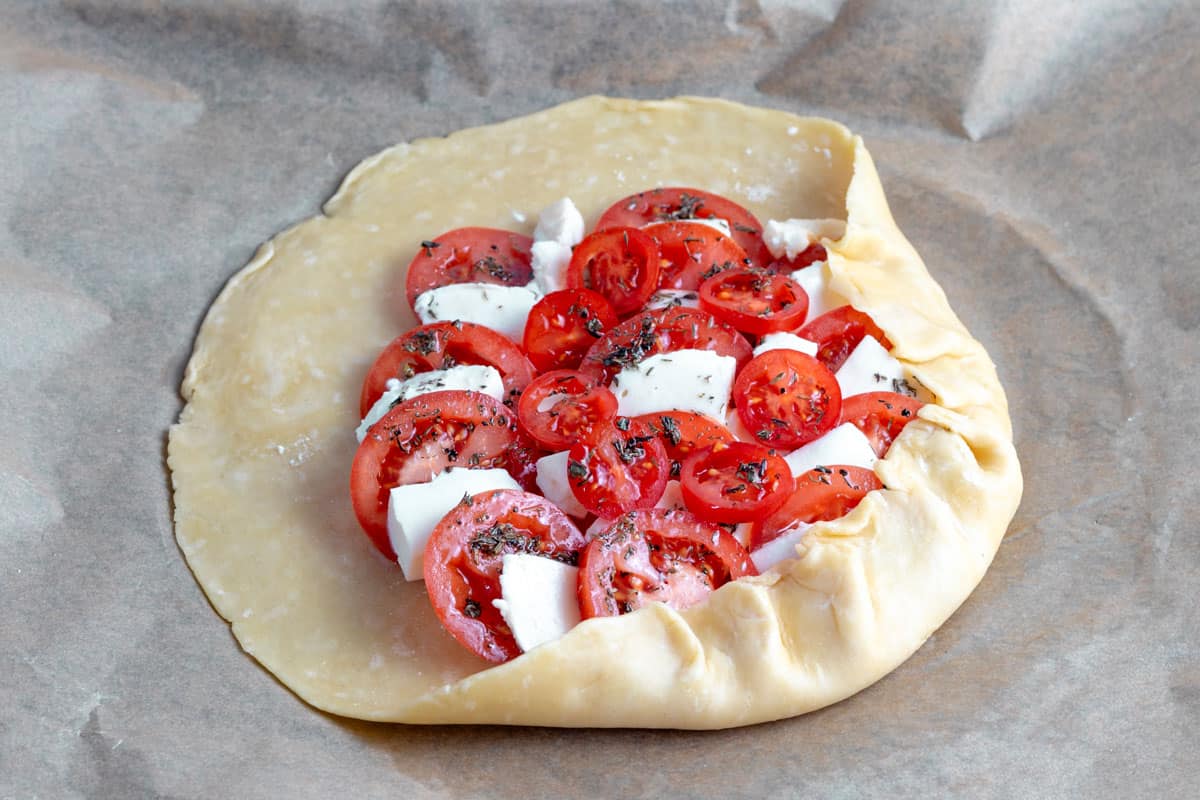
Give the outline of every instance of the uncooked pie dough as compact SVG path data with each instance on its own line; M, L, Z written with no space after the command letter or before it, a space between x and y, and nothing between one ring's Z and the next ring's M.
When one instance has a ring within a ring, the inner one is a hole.
M698 97L649 102L590 97L508 122L395 146L359 164L319 215L274 237L222 291L201 328L181 391L187 403L169 441L177 539L197 579L244 649L306 701L328 712L363 719L401 722L720 728L792 716L831 704L873 683L908 658L980 582L1016 509L1022 487L1004 393L986 351L968 333L891 217L873 163L861 140L834 122ZM422 240L466 224L531 232L539 209L568 194L592 223L611 201L655 185L696 186L740 202L761 219L845 217L847 235L828 247L834 289L872 317L895 346L893 352L939 400L908 425L875 470L886 485L841 519L816 525L791 559L759 577L738 580L682 613L657 604L624 616L587 620L556 641L494 668L464 649L439 625L421 583L410 583L370 543L355 521L347 491L361 381L382 346L415 323L403 301L402 271Z

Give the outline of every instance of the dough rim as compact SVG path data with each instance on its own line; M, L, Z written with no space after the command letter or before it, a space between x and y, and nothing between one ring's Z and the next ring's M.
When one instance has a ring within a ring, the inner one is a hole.
M679 613L658 605L620 618L584 622L564 638L509 662L375 712L339 702L285 677L279 678L312 705L337 714L396 722L619 727L722 728L793 716L831 704L870 685L907 659L956 610L983 577L1020 499L1021 481L1004 394L990 359L949 308L942 292L891 218L874 165L861 139L839 125L822 120L852 153L853 169L846 192L847 235L829 246L834 288L874 317L922 381L937 391L944 404L926 408L896 443L879 470L889 490L874 494L844 519L814 527L797 551L802 555L759 578L728 585L701 606ZM188 403L170 434L169 456L177 499L188 468L179 466L195 394L203 390L215 318L261 270L271 268L277 240L332 217L388 158L402 157L416 142L392 147L354 167L319 216L294 227L264 245L249 264L228 282L206 315L180 392ZM719 110L734 116L810 124L811 120L707 98L640 101L588 97L521 119L451 134L451 138L566 113ZM884 566L902 557L912 570L893 576ZM177 535L195 522L176 507ZM184 547L190 565L211 599L212 589Z

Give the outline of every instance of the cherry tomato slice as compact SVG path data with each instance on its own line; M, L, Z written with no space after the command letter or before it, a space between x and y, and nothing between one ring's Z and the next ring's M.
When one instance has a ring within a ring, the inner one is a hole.
M475 227L468 227L451 230L430 241L423 242L408 267L405 282L406 298L410 309L414 307L416 298L425 291L451 284L472 282L524 287L532 278L530 250L533 242L530 237L505 230Z
M519 422L523 430L539 444L549 450L556 451L568 448L598 424L613 419L616 415L618 404L616 397L604 386L595 384L589 377L573 370L556 370L543 374L534 380L522 394L517 406Z
M351 500L359 524L378 549L392 561L396 558L387 534L387 511L391 487L427 481L448 467L490 467L511 468L509 449L518 439L515 417L509 409L487 395L463 391L443 391L422 395L398 404L370 429L355 454L351 472Z
M598 293L585 289L568 289L548 294L532 307L527 320L523 341L525 351L529 359L538 370L575 369L589 348L609 329L618 324L618 318L608 300Z
M598 424L587 435L574 443L568 454L568 481L573 494L588 511L602 518L613 519L630 510L650 508L662 497L668 477L669 468L663 443L648 426L625 417L618 417L611 421Z
M497 490L476 495L465 500L445 515L432 532L425 549L424 578L431 603L444 628L462 644L483 658L493 662L503 662L515 657L521 652L506 622L492 601L501 597L500 577L503 556L507 554L534 554L574 565L587 542L586 538L556 506L538 495L512 490Z
M758 574L747 552L730 533L715 525L703 522L682 509L651 509L631 512L621 517L589 543L580 557L579 593L581 617L614 616L633 611L651 602L660 602L677 609L686 608L699 602L726 583L744 576Z
M798 253L794 259L788 260L786 258L773 261L768 268L771 272L782 273L786 274L806 267L816 262L827 260L828 256L826 249L820 244L813 242L805 250Z
M739 368L751 359L752 349L748 341L730 325L717 321L711 314L698 309L677 307L642 312L624 321L611 330L591 347L580 364L580 371L593 376L599 382L607 384L622 368L634 365L650 355L684 349L708 350L736 358Z
M723 197L697 189L680 187L665 187L638 193L619 200L602 214L596 225L597 230L618 226L641 226L652 222L719 218L728 221L734 239L757 266L771 263L772 258L762 238L762 226L756 217L743 207Z
M693 451L735 442L735 437L725 425L700 414L684 411L665 411L635 417L636 421L646 424L651 430L657 433L662 441L671 464L671 478L679 478L682 463Z
M790 496L794 488L794 480L787 462L766 447L750 442L735 442L693 452L683 463L680 476L681 491L687 508L702 519L715 523L737 523L758 521L777 510Z
M534 367L517 346L504 336L484 326L463 322L437 322L417 327L398 337L386 346L367 373L360 397L360 417L365 415L384 392L388 380L394 378L403 380L416 374L449 367L459 364L488 365L498 370L509 398L514 398L534 377Z
M797 525L837 519L852 510L870 491L885 488L873 471L857 466L832 465L817 467L795 478L795 491L777 511L752 527L750 549L755 550L777 537L794 529Z
M693 222L668 222L653 224L643 229L658 242L662 259L662 265L659 286L666 289L696 290L704 280L723 271L744 267L753 263L736 241L710 226Z
M868 315L849 306L842 306L819 316L805 324L796 334L801 337L817 343L819 347L817 358L833 372L837 371L865 336L870 335L877 339L888 351L893 347L882 331Z
M868 392L844 399L841 416L842 421L852 423L865 434L877 456L883 458L894 440L908 423L917 418L917 413L924 404L918 400L903 394L889 392Z
M758 270L740 269L718 273L700 284L700 306L744 333L758 335L795 329L803 323L808 311L809 299L804 289L791 278Z
M770 350L753 359L736 377L732 392L739 417L744 425L762 443L778 449L795 448L817 438L835 427L839 420L842 403L840 387L834 374L812 356L792 350Z
M660 265L659 247L653 238L636 228L612 228L587 235L574 249L566 276L566 283L569 288L594 290L608 300L616 314L625 315L641 309L658 286Z

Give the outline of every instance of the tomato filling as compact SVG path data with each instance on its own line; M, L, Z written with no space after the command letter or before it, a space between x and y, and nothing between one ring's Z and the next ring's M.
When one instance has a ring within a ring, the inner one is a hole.
M790 260L771 257L758 219L735 202L692 188L651 189L615 202L573 250L559 242L561 275L548 277L529 236L494 229L461 227L419 244L405 276L408 303L424 292L457 283L567 286L543 295L528 311L522 335L509 337L466 317L419 326L389 342L367 372L359 400L363 416L395 381L463 365L489 366L499 373L505 394L503 403L461 383L396 403L368 430L351 467L351 501L361 528L381 554L400 561L408 580L424 579L434 613L451 636L484 660L497 663L521 655L521 642L542 642L526 625L566 629L579 618L625 614L654 602L685 609L737 578L756 573L749 553L787 533L849 513L869 492L884 488L872 469L854 464L823 465L794 476L786 456L848 421L863 433L876 456L883 459L902 430L917 417L921 402L889 391L843 395L836 372L867 335L892 348L885 334L865 312L844 304L810 321L808 293L788 273L829 256L815 241ZM609 389L618 372L637 369L651 357L695 349L730 357L737 363L716 380L683 358L653 360L673 377L640 383L636 418L618 413L631 400ZM531 563L555 566L539 571L579 607L577 616L549 617L560 599L526 603L504 586L505 564ZM444 485L473 487L461 496L438 497L437 479L449 469L503 469L520 485L478 489L452 473ZM793 333L818 345L816 358L793 349L769 349L754 357L754 344L774 332ZM430 488L404 497L439 510L430 520L389 506L392 487L428 484ZM695 290L701 307L647 307L658 290ZM724 394L712 414L735 409L723 420L686 410L700 391ZM564 512L595 520L588 536Z

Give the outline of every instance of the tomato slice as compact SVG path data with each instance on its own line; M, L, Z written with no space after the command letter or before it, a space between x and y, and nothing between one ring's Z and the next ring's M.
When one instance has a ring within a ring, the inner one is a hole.
M735 442L693 452L683 463L680 476L681 490L686 506L700 518L715 523L737 523L758 521L777 510L790 496L794 488L794 480L787 462L764 446L747 442Z
M625 417L596 424L588 434L572 444L568 457L568 481L573 494L588 511L602 518L613 519L630 510L650 508L662 497L668 477L669 468L663 443L648 426Z
M413 308L417 297L425 291L450 284L472 282L524 287L532 278L530 250L533 242L530 237L504 230L476 227L466 227L449 231L432 240L423 242L407 268L405 286L408 305Z
M726 583L744 576L758 574L747 552L730 533L715 525L701 521L683 509L653 509L630 512L621 517L589 543L580 557L579 593L581 617L614 616L633 611L649 603L660 602L677 609L686 608L699 602Z
M370 429L355 454L351 472L351 500L359 524L378 549L392 561L396 558L387 534L387 511L390 488L397 486L428 481L448 467L497 467L514 470L508 449L519 439L514 416L510 410L489 396L468 391L443 391L422 395L398 404Z
M553 451L569 448L598 424L613 419L617 414L618 401L611 391L603 385L598 385L586 375L572 370L556 370L540 375L525 389L518 403L518 419L523 430L539 444Z
M788 260L786 258L777 260L771 263L768 268L771 272L786 273L801 269L819 261L825 261L828 257L827 251L821 244L814 242L808 246L805 250L798 253L794 259Z
M603 213L597 222L596 229L601 230L617 226L642 226L653 222L718 218L726 220L730 225L733 238L757 266L771 264L772 258L762 238L762 225L755 216L742 206L718 195L692 188L676 187L664 187L641 192L619 200Z
M484 326L463 322L436 322L417 327L398 337L386 346L367 373L360 397L360 416L364 416L384 392L389 379L406 379L416 374L463 364L493 366L500 374L504 387L510 399L520 393L535 375L533 366L518 347L504 336Z
M500 577L503 556L507 554L534 554L574 565L587 542L586 538L556 506L538 495L512 490L495 490L467 498L444 516L433 531L425 549L424 578L431 603L442 625L459 642L483 658L493 662L504 662L519 655L521 651L503 617L492 601L501 597Z
M647 234L636 228L619 227L592 233L583 239L574 249L566 275L566 283L569 288L594 290L608 300L616 314L625 315L641 309L659 285L660 257L658 244Z
M739 417L744 425L761 442L776 448L795 448L817 438L835 427L839 420L842 403L840 387L833 373L813 357L793 350L770 350L756 357L737 375L732 392Z
M699 293L701 307L744 333L758 335L795 329L803 323L808 311L809 299L804 289L795 281L788 277L759 270L739 269L719 273L701 283Z
M877 456L883 458L894 440L908 423L917 418L917 413L924 404L918 400L903 394L889 392L868 392L844 399L841 415L842 421L852 423L865 434Z
M795 478L796 490L779 509L754 526L751 533L751 550L755 550L781 535L794 529L797 525L837 519L850 511L871 491L885 488L873 471L858 466L832 465L817 467Z
M888 351L893 347L882 331L868 315L847 305L834 309L811 320L798 331L796 335L819 344L817 358L833 372L838 370L865 336L870 335L877 339Z
M664 222L650 225L643 229L656 240L660 248L662 264L659 286L666 289L696 290L704 280L723 271L744 267L753 263L736 241L710 226L693 222Z
M525 351L529 359L538 370L573 369L577 367L589 347L607 331L618 323L618 317L607 299L598 293L585 289L568 289L548 294L533 306L528 316L523 341Z
M645 311L622 322L593 344L580 364L579 370L595 377L598 382L607 384L622 368L634 365L649 356L665 352L686 349L708 350L736 358L739 368L751 359L752 349L748 341L732 327L715 319L712 315L699 309L677 307Z
M671 465L670 477L679 478L682 462L694 451L735 442L735 437L726 426L706 416L692 412L674 410L642 415L633 419L645 424L660 437Z

